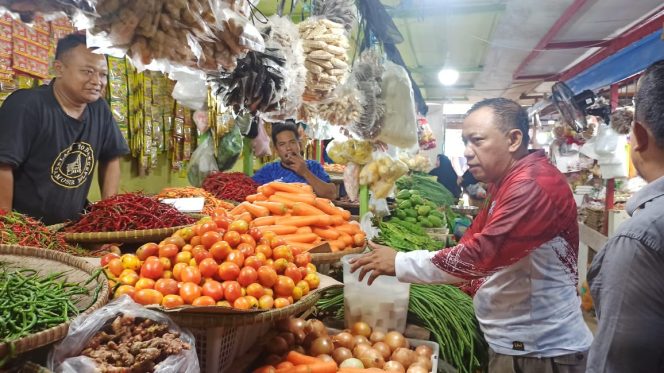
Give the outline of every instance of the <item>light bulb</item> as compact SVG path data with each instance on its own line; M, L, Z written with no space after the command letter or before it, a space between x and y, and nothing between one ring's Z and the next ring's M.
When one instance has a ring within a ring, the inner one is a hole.
M441 84L446 86L450 86L455 84L457 81L459 77L459 73L457 70L445 68L438 73L438 78Z

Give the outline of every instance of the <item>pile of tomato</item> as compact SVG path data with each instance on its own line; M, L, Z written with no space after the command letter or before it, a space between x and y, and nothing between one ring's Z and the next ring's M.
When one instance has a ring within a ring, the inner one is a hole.
M201 219L196 225L182 229L159 243L148 243L140 247L135 254L109 254L102 258L101 262L114 288L114 298L128 293L137 303L145 305L160 305L168 309L184 305L203 306L223 306L246 310L254 308L265 309L282 308L292 304L319 286L320 280L310 254L287 244L271 231L262 232L255 228L250 228L249 220L237 219L227 215L225 210L217 209L212 216Z

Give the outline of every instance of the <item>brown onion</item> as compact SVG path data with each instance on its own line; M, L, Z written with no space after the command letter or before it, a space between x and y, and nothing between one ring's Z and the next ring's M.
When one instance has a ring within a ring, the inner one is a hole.
M299 345L298 345L291 347L291 350L302 354L306 354L306 350L303 346Z
M318 355L317 358L325 362L333 362L335 361L332 356L331 356L327 354L320 354L322 355Z
M289 332L283 332L278 335L278 336L284 338L285 341L287 342L288 346L292 346L295 345L295 336L293 333Z
M333 336L332 338L336 347L344 347L348 349L353 349L356 343L354 337L350 333L344 332L342 332L338 334Z
M388 360L391 355L392 352L389 346L383 342L377 342L371 347L374 349L381 353L381 354L385 360Z
M337 364L341 364L344 361L348 359L353 357L353 354L351 350L345 347L338 347L333 351L332 356L332 357Z
M283 360L281 356L280 355L272 354L266 357L264 362L265 362L266 365L276 365L280 363Z
M369 337L369 339L371 343L382 342L384 341L386 333L382 331L378 330L374 330Z
M354 339L355 345L365 343L363 344L367 344L371 345L371 344L368 339L364 336L360 335L357 335L353 337Z
M415 351L418 355L428 357L426 358L430 359L433 353L433 349L430 346L426 345L423 344L416 347Z
M415 355L417 356L414 363L410 366L415 365L421 365L428 369L429 370L431 370L432 366L431 358L420 355Z
M362 369L365 368L363 364L359 359L355 358L349 358L341 363L339 366L341 368L358 368Z
M321 337L329 335L325 326L322 322L322 321L315 319L311 319L306 321L306 324L304 328L304 332L308 335L309 334L315 334L317 337Z
M323 354L331 354L334 350L334 345L332 341L329 337L319 337L310 344L309 351L311 356L317 356Z
M278 336L271 338L266 347L268 353L278 355L282 355L288 352L289 346L286 340L283 337Z
M392 372L405 373L406 371L405 367L400 363L396 361L387 361L383 367L383 370L390 372Z
M353 335L358 336L356 335L361 335L368 338L371 334L371 328L367 323L363 322L357 322L352 325L351 331L352 330Z
M408 349L403 347L395 349L391 356L389 360L397 361L403 365L406 369L415 362L417 356L414 351Z
M359 343L361 344L357 344L352 351L354 357L359 358L362 353L367 350L372 348L370 344L366 343Z
M365 368L382 368L385 363L381 353L372 348L368 348L370 349L365 350L359 358L362 362Z
M406 340L404 336L400 333L395 331L391 331L386 334L383 342L384 342L391 348L392 352L401 347L406 347Z
M407 373L429 373L429 369L419 364L414 364L410 366L406 372Z

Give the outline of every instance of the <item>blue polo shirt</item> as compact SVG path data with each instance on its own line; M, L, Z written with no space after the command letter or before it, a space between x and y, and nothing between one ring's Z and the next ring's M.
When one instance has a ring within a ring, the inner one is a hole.
M253 180L260 185L275 181L280 181L288 183L306 183L306 180L291 170L283 167L280 161L276 161L267 164L257 171L253 177ZM323 168L320 163L312 160L306 160L307 167L314 175L323 181L328 183L330 182L330 178Z

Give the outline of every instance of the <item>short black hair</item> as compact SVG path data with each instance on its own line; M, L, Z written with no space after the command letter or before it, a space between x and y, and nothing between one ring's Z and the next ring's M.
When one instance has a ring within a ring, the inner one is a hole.
M299 140L299 134L298 127L293 120L287 120L286 122L282 122L273 124L271 134L272 140L275 148L277 144L277 135L282 132L289 131L293 132L296 139Z
M523 137L522 145L527 148L530 140L529 133L529 121L527 111L519 104L512 100L504 98L491 98L489 99L485 99L474 104L466 114L467 116L480 109L486 107L488 107L492 109L495 116L497 118L499 127L505 132L507 132L513 129L521 130Z
M76 33L72 33L58 40L55 56L55 59L62 61L63 56L68 52L77 47L82 45L87 47L86 36L85 34Z
M635 96L635 117L638 122L648 127L652 132L658 147L664 148L664 59L654 63L647 68L640 79L638 85L638 90Z

